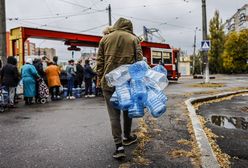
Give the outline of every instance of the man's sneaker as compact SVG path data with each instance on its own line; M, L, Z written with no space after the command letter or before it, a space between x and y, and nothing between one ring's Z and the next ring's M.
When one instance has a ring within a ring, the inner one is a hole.
M137 142L137 137L134 133L134 135L131 136L131 135L127 137L124 137L123 140L123 144L124 146L128 146L136 142Z
M90 95L85 95L85 98L88 98L89 96Z
M76 98L74 96L70 96L70 99L74 100Z
M91 98L95 97L95 95L93 94L88 96Z
M125 147L121 146L120 147L119 146L113 154L113 158L118 159L120 159L126 157L125 153L124 148Z
M67 96L66 99L69 100L70 98L70 96Z

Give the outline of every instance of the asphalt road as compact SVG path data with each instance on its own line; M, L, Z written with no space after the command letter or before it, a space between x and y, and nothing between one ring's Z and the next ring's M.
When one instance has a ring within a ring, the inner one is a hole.
M87 99L84 98L75 100L64 100L50 103L43 105L33 105L28 107L22 102L18 103L18 108L0 114L0 168L31 168L35 167L44 168L55 167L60 168L64 167L87 168L118 168L121 162L116 161L112 158L112 154L115 148L111 133L109 120L106 107L103 98L93 98ZM137 165L131 165L134 167L192 167L191 158L184 157L182 158L173 158L169 156L168 152L175 149L192 150L189 146L180 145L176 142L181 139L191 140L187 128L188 119L185 115L186 109L184 102L190 96L201 94L207 94L212 91L219 91L239 87L248 87L248 76L219 76L212 82L217 82L225 83L225 86L221 88L203 88L191 87L190 85L194 83L199 83L203 80L192 80L192 78L183 78L166 88L166 93L169 98L167 112L154 123L150 124L150 119L145 118L149 128L153 130L154 125L161 130L160 134L153 132L151 134L151 141L146 145L144 155L152 162L149 166ZM124 162L132 161L131 155L132 151L135 146L126 148L126 151L129 157Z
M72 101L61 101L53 102L43 105L33 105L29 107L22 105L14 110L0 114L0 168L35 167L43 168L52 167L118 167L119 163L112 158L112 153L114 149L114 145L111 134L109 121L103 98L95 98L93 99L80 99Z

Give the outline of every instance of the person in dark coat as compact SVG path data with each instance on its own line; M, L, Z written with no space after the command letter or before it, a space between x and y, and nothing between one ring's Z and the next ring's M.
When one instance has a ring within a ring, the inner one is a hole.
M82 65L81 66L82 60L79 60L77 64L76 65L76 71L75 84L75 88L79 86L81 89L82 81L83 83L84 73L84 69Z
M6 87L8 92L9 98L9 102L10 107L14 107L14 105L15 91L19 81L17 65L17 59L11 56L7 58L7 63L2 69L1 73L1 77L2 85Z
M43 70L43 65L41 59L35 58L33 62L33 64L35 67L40 77L44 79L45 75L44 68Z
M72 92L74 85L75 76L76 74L74 70L74 60L70 60L69 59L68 64L66 68L67 78L67 86L68 88L67 99L75 99L74 95L73 97L73 92Z
M84 74L85 90L85 95L86 99L88 97L94 97L96 96L92 94L92 81L94 76L96 76L96 73L94 72L90 66L90 62L89 60L85 60L84 70Z

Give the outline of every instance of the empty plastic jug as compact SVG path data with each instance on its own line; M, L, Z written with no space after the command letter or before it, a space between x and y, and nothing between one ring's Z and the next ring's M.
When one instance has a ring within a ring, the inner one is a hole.
M128 110L128 114L129 118L139 118L144 116L144 108L143 103L136 101L135 100L133 104Z
M165 67L161 65L156 65L156 66L152 68L154 70L158 72L163 73L166 77L167 75L167 71Z
M114 108L119 109L120 109L119 103L118 99L117 94L115 91L110 99L110 102Z
M152 88L148 87L148 95L147 100L145 104L145 105L152 116L156 118L161 116L162 114L166 112L166 107L165 103L164 103L159 99L157 94L156 93Z
M119 86L123 84L131 79L130 75L128 71L128 67L131 65L123 65L113 70L107 74L105 76L108 86L112 87L115 86Z
M68 88L65 88L64 86L63 91L63 97L67 97L68 93Z
M144 103L146 101L147 97L147 92L145 84L143 79L132 79L130 82L131 94L132 98L137 101L140 102Z
M82 89L78 86L75 91L75 96L76 98L80 98L81 97Z
M116 90L117 96L119 103L119 105L120 109L124 110L129 108L132 104L133 103L130 92L130 86L129 82L128 82L124 83L124 84L120 86L116 86Z
M72 88L72 94L75 98L76 96L76 88Z
M146 77L151 79L158 84L158 85L161 89L162 90L166 89L164 88L167 87L169 82L167 78L168 77L164 75L164 74L151 69L149 69L146 73L145 77L146 75Z
M132 79L140 79L144 77L147 71L149 66L148 65L145 61L139 61L129 66L128 70L130 75Z

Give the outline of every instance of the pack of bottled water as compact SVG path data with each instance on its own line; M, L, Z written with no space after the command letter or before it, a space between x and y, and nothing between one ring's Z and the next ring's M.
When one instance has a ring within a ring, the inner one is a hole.
M169 82L167 78L167 70L161 65L156 66L151 69L148 64L144 61L139 61L135 63L130 65L123 65L117 68L105 75L107 82L110 87L115 87L115 91L111 97L110 101L114 108L125 111L128 111L129 118L139 118L144 116L144 108L147 108L148 112L154 117L159 117L166 112L166 108L167 98L163 90L167 87Z

